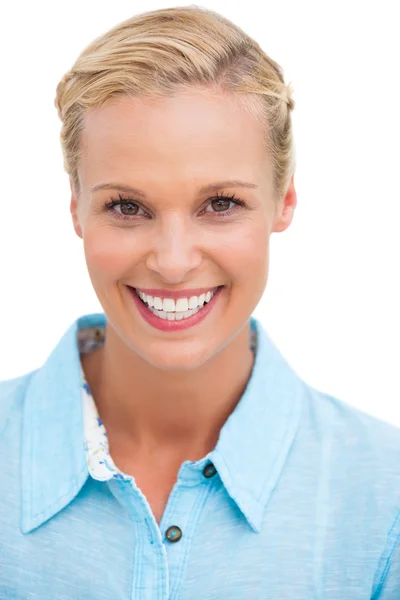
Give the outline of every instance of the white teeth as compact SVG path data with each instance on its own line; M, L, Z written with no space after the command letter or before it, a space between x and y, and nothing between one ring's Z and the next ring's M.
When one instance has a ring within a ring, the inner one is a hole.
M189 309L194 309L198 307L198 297L196 296L191 296L189 300Z
M217 288L197 296L193 296L189 298L180 298L175 301L173 298L166 298L154 297L145 294L139 290L135 291L141 299L155 315L162 319L173 320L179 320L187 318L195 314L201 309L206 302L209 302L215 293Z
M158 310L162 310L163 308L163 303L160 297L154 297L154 308Z
M171 320L169 321L180 320L185 319L190 317L197 313L200 309L198 306L196 309L190 310L183 312L168 312L157 310L153 308L149 308L150 311L157 316L165 320Z
M187 311L189 307L187 298L179 298L176 302L176 312L185 312Z
M138 294L141 299L151 307L155 306L154 305L154 301L152 296L144 294L144 293L139 291Z
M168 312L175 312L175 301L172 299L168 298L164 298L163 301L163 311Z

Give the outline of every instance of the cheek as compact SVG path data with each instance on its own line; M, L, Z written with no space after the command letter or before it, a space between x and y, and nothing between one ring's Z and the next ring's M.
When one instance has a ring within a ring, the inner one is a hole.
M226 270L230 272L234 278L246 280L251 287L252 283L257 284L257 278L265 274L268 262L269 244L269 240L267 228L263 223L257 224L252 223L252 226L239 228L235 231L232 231L230 236L226 238L225 244L222 238L219 245L219 252L222 257Z
M104 229L91 232L87 232L84 239L84 248L87 266L90 273L104 280L108 279L113 280L120 274L124 273L134 259L134 251L131 244L124 243L124 237L119 231L117 236L112 232Z

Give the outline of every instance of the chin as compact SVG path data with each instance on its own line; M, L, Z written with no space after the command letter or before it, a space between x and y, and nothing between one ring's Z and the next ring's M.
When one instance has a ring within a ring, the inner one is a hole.
M142 353L143 358L149 363L163 371L190 371L200 367L211 358L215 353L211 351L209 347L200 346L195 347L191 344L186 345L180 341L179 347L175 349L170 346L163 351L159 348L152 352L147 349L147 352Z

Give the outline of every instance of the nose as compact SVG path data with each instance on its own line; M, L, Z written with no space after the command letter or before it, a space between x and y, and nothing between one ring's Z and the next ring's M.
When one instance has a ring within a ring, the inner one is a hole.
M200 247L198 236L189 222L181 216L177 215L170 215L169 218L159 222L158 227L150 234L154 236L150 241L151 249L148 254L146 264L147 268L156 273L162 279L166 282L173 284L178 283L188 278L189 274L197 269L200 265L202 261L202 253Z

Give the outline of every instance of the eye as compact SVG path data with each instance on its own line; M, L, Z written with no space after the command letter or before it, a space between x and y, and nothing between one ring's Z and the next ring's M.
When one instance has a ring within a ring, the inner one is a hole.
M235 194L229 195L224 194L218 195L210 199L209 203L203 213L220 213L223 217L231 214L237 210L239 206L245 206L245 202L235 197ZM207 210L207 208L211 208L211 210Z
M109 212L112 213L115 218L124 219L130 219L137 216L148 216L148 213L134 200L129 198L125 199L119 194L119 200L112 198L104 204ZM122 212L115 210L115 206L119 206Z

